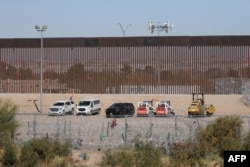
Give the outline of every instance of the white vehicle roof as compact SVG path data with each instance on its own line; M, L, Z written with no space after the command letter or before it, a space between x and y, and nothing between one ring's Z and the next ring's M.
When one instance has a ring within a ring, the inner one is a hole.
M61 102L69 102L73 100L57 100L59 101L55 101L54 103Z
M101 100L99 99L85 99L81 100L78 101L92 101Z

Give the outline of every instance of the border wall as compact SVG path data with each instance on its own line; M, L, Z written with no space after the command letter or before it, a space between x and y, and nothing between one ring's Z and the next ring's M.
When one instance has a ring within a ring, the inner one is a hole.
M124 91L124 86L128 87L145 88L143 93L150 94L163 94L167 93L176 94L189 94L193 87L197 87L199 91L209 94L223 94L232 93L241 94L241 91L228 91L231 85L223 84L225 82L218 83L220 78L231 78L250 79L250 36L178 36L174 37L169 36L167 37L129 37L95 38L43 38L43 54L41 57L41 46L40 39L0 39L0 92L5 93L40 93L41 58L43 61L43 92L48 93L58 93L62 94L71 92L78 93L102 94L111 93L115 94L134 93L133 91ZM153 87L158 87L157 91L152 91Z

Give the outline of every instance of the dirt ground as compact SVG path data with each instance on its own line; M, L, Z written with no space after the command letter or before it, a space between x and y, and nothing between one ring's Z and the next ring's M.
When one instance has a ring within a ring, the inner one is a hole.
M80 99L91 99L96 98L101 100L101 104L102 108L100 115L105 115L105 109L109 106L116 102L132 102L136 107L138 102L145 100L171 100L171 105L174 109L176 115L187 115L187 109L190 104L192 100L192 95L153 95L147 94L137 95L139 94L131 95L109 94L76 94L72 96L76 104ZM246 106L242 101L243 95L205 95L205 104L213 104L216 108L215 115L249 115L250 111L250 107ZM36 110L34 104L27 100L37 100L38 107L39 105L40 94L0 94L0 99L10 99L16 104L21 107L18 112L33 112ZM101 151L95 150L74 150L72 153L72 160L81 164L92 167L97 166L100 161L102 156ZM47 109L54 101L59 100L64 100L70 98L71 94L43 94L43 113L47 113ZM80 155L86 155L86 160L82 159Z
M101 100L101 104L102 108L101 115L105 115L105 109L109 106L116 102L132 102L136 107L139 102L145 100L171 100L171 105L174 109L177 115L187 115L187 109L190 104L192 100L192 95L154 95L146 94L138 95L140 94L131 95L109 94L76 94L72 96L76 104L80 99L91 99L96 98ZM216 115L225 115L238 114L242 115L250 113L250 107L247 107L242 101L243 95L205 95L205 104L213 104L216 108ZM37 100L38 108L39 106L40 94L0 94L0 99L11 99L16 104L20 106L19 112L34 112L35 108L34 104L27 100ZM54 101L59 100L64 100L68 99L73 95L69 94L43 94L43 113L47 113L47 109ZM25 111L23 106L26 106Z

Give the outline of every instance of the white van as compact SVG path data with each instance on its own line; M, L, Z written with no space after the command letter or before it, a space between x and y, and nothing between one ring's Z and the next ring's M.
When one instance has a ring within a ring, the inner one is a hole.
M101 107L100 100L98 99L88 99L84 100L80 100L77 105L76 110L76 115L83 114L91 115L94 114L99 114L100 110L101 112Z

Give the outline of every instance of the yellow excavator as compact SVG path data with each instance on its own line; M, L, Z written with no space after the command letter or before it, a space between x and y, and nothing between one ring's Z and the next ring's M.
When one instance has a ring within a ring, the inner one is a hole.
M204 97L204 93L192 93L192 102L190 106L188 108L188 115L189 117L194 116L209 116L213 115L213 114L215 111L215 107L211 104L205 104Z

